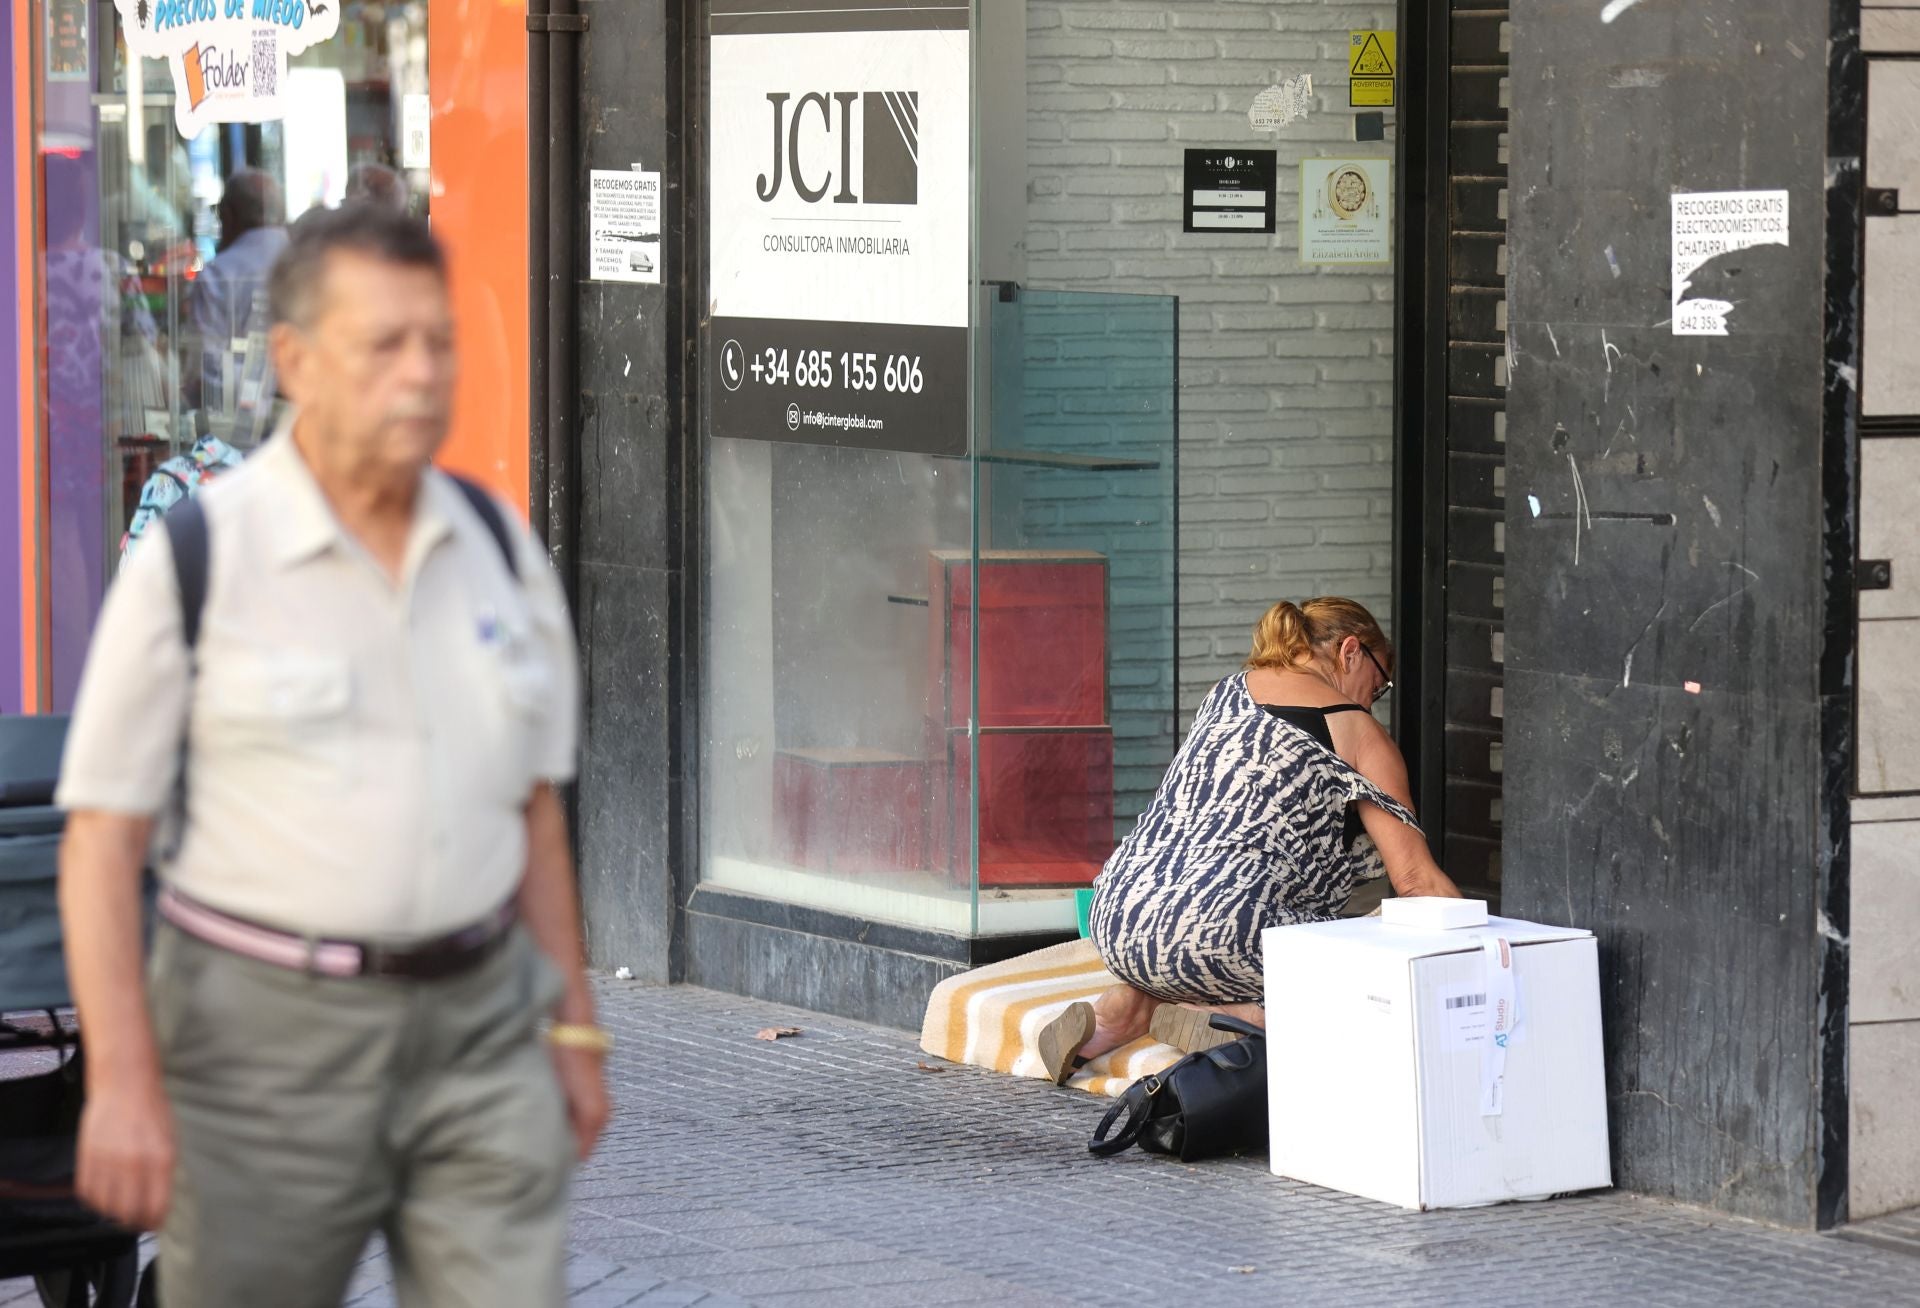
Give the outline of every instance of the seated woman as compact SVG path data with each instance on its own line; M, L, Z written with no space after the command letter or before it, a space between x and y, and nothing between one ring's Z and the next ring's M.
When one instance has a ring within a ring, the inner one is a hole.
M1262 932L1266 927L1333 919L1359 882L1385 874L1397 895L1460 895L1432 858L1411 809L1405 764L1393 740L1369 711L1391 688L1392 650L1374 618L1355 601L1332 597L1276 604L1258 623L1246 668L1211 690L1150 806L1095 880L1090 935L1109 971L1122 980L1091 1004L1075 1003L1041 1031L1039 1045L1048 1072L1061 1083L1080 1062L1149 1033L1188 1052L1230 1039L1206 1026L1209 1011L1226 1011L1263 1027Z

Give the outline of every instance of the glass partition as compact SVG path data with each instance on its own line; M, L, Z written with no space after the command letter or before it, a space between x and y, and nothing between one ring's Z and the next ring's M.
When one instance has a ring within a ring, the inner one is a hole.
M1071 888L1087 885L1151 797L1174 750L1177 676L1177 299L1163 296L1027 290L999 287L986 314L989 418L981 433L978 574L978 860L982 932L992 932L1003 905L1030 900L1020 919L1072 929Z
M709 440L704 817L704 884L866 918L968 935L1073 929L1073 889L1088 885L1159 779L1174 748L1177 303L1169 297L1027 292L988 287L974 330L979 392L972 453L950 457L735 439Z

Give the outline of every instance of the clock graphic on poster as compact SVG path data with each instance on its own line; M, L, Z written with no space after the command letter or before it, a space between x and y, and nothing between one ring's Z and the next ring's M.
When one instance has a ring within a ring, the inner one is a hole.
M1327 197L1329 207L1337 218L1343 221L1351 221L1367 210L1371 197L1371 186L1364 172L1354 167L1341 167L1332 172L1327 179Z

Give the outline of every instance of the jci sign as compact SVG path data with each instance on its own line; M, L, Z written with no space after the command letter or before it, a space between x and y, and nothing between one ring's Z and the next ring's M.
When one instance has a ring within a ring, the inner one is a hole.
M712 158L709 199L711 324L706 349L711 435L932 453L963 453L967 445L967 350L970 250L970 10L962 0L764 0L715 0L711 22Z
M771 169L758 178L757 191L761 202L772 202L780 195L784 179L790 171L794 191L807 203L818 203L835 189L835 174L827 172L818 186L810 186L802 172L803 114L816 107L832 143L838 133L838 189L833 198L834 204L915 204L918 195L918 93L911 91L881 92L834 92L830 99L839 109L837 130L828 95L816 91L801 96L794 107L790 124L784 127L790 92L769 93L766 98L772 110L773 145ZM861 178L856 179L853 162L855 140L854 105L860 105Z
M272 121L285 117L284 91L289 57L337 34L340 0L115 0L128 49L134 56L165 59L171 67L175 91L175 121L182 136L191 137L211 123Z

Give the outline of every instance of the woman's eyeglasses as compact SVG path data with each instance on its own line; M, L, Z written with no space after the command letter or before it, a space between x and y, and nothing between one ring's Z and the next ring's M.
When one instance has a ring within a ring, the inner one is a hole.
M1393 680L1370 649L1363 642L1360 646L1363 652L1379 673L1383 683L1373 693L1370 704L1376 704L1393 689Z

